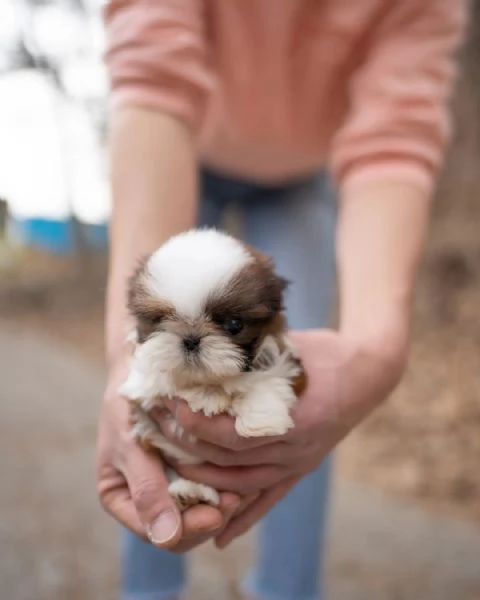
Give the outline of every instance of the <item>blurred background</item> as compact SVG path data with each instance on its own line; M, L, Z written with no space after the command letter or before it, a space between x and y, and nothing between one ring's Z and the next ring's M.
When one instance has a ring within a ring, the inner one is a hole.
M0 381L0 598L7 600L115 599L117 545L115 527L98 509L94 488L93 461L96 416L103 386L103 297L105 285L107 224L110 204L105 156L107 79L101 59L104 45L100 0L0 0ZM438 189L430 240L417 294L415 336L408 375L398 392L341 446L337 463L337 483L333 503L329 572L334 600L392 598L479 600L480 592L480 210L480 1L473 2L469 40L460 58L462 69L454 104L456 133ZM248 537L219 557L209 546L194 555L192 598L233 599L232 585L237 573L249 559L251 542Z

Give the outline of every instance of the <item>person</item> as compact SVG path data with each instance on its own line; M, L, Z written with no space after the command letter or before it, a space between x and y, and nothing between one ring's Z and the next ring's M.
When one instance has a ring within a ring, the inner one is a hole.
M106 59L112 83L110 144L113 199L106 335L109 376L98 428L98 491L104 507L129 531L123 539L122 600L178 600L185 586L184 553L212 537L221 548L260 521L257 561L244 586L245 597L257 600L317 600L324 597L322 573L332 449L390 393L401 378L408 352L414 285L427 230L433 189L449 135L449 103L455 72L455 57L466 18L466 3L459 0L210 0L110 0L105 11L108 39ZM181 515L168 495L163 465L158 457L145 454L128 435L128 404L116 391L125 377L131 349L124 338L127 324L126 283L137 261L175 234L198 224L221 227L227 211L235 209L244 239L273 256L279 272L292 282L286 303L291 332L309 376L309 387L294 409L295 428L282 439L239 439L228 416L210 418L190 412L182 400L166 400L166 409L155 416L164 435L206 461L201 466L181 468L181 474L223 490L219 508L196 505ZM174 436L172 419L194 436ZM332 324L334 296L338 298L336 328Z

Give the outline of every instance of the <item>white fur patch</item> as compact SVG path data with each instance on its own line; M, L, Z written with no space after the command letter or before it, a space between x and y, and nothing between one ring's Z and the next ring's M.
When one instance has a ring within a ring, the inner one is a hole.
M233 392L234 400L229 410L230 414L235 417L235 427L238 434L243 437L258 437L278 435L284 435L294 424L289 412L297 400L290 381L302 371L293 358L289 347L282 353L274 337L267 336L261 346L254 362L254 371L242 374L235 382Z
M252 256L239 241L224 233L213 229L195 229L173 237L152 255L148 263L148 283L152 293L170 303L178 312L187 317L194 318L202 314L206 300L211 293L220 291L241 269L254 260Z
M159 332L142 344L137 346L132 357L128 378L120 387L119 394L131 399L141 399L147 409L147 403L154 400L158 395L167 396L179 395L183 388L190 388L194 385L207 385L213 379L228 378L239 374L242 363L242 356L240 350L227 341L223 336L211 335L202 340L201 361L201 369L190 369L185 362L185 355L178 336L169 332ZM194 394L202 393L201 389Z
M296 397L288 380L281 377L273 377L262 380L257 380L248 393L234 402L230 412L235 418L235 428L240 437L258 437L284 435L294 424L289 411L296 401Z
M168 490L171 496L175 498L180 507L183 508L201 503L206 503L214 506L218 506L220 502L219 494L216 490L209 486L203 484L197 483L178 477L169 484Z

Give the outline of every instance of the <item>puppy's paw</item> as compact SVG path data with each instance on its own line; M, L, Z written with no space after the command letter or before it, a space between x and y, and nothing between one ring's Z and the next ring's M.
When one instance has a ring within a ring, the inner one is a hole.
M283 435L295 425L290 415L290 410L295 401L295 396L288 381L279 377L260 382L245 396L236 400L230 413L236 417L235 426L237 433L243 437L252 437L275 436Z
M238 416L235 421L235 429L239 436L244 437L255 437L276 436L283 435L295 425L287 411L280 413L279 411L274 415L258 412L254 414L250 414Z
M203 503L209 504L213 506L218 506L220 501L218 493L216 490L208 486L194 482L181 478L175 478L170 484L168 489L170 494L176 501L182 511L188 508L188 507Z

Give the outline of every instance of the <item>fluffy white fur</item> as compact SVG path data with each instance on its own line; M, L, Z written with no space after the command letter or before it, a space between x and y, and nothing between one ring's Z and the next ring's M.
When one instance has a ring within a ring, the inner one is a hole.
M151 256L148 265L150 286L153 293L163 298L176 308L178 312L189 317L195 317L201 314L205 301L212 290L219 291L237 273L253 259L241 243L230 236L213 229L200 229L188 231L172 238Z
M154 398L160 394L169 396L178 395L178 386L185 388L194 385L207 385L213 379L224 379L237 375L241 366L242 357L240 351L221 336L210 335L202 340L202 370L185 368L185 355L178 336L170 332L160 332L135 347L130 376L124 388L124 393L127 397L148 398Z
M195 504L201 502L207 503L215 506L219 504L219 496L218 492L209 486L202 484L190 481L180 477L175 473L174 473L169 486L169 491L172 496L176 498L179 503L181 508L185 508L192 504Z
M120 389L121 394L132 400L134 425L133 434L141 439L145 439L168 455L185 464L197 464L198 459L175 446L164 437L148 413L154 406L159 406L161 397L181 397L187 402L191 410L209 415L228 413L234 417L236 430L243 437L282 435L293 425L289 412L296 398L290 381L301 372L294 350L286 340L267 335L256 354L251 371L242 371L242 351L223 335L210 334L202 338L200 357L190 360L182 347L182 339L173 331L159 330L142 343L137 343L133 354L129 376ZM196 230L173 238L152 255L147 264L147 282L154 297L170 303L179 315L190 323L201 317L207 299L212 292L220 293L234 276L254 259L238 241L224 234L210 230ZM218 493L212 489L180 478L170 470L170 492L183 507L198 501L218 504ZM185 434L171 421L177 435Z

